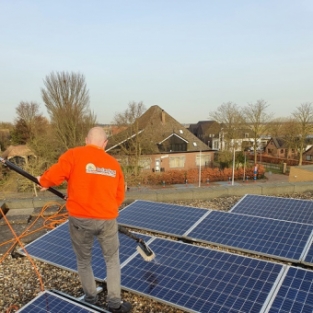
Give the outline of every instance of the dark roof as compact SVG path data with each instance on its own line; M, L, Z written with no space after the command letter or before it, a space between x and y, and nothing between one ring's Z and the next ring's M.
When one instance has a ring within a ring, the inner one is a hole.
M284 148L285 143L285 139L280 137L272 137L272 140L276 148Z
M208 146L199 139L181 124L177 121L164 110L155 104L149 108L145 113L136 120L136 122L125 130L109 138L110 139L107 146L107 152L115 146L125 141L125 139L130 138L140 131L149 141L154 143L154 153L158 153L159 151L157 144L163 142L166 138L170 138L172 136L179 137L187 143L187 151L210 150ZM196 147L193 143L197 143Z

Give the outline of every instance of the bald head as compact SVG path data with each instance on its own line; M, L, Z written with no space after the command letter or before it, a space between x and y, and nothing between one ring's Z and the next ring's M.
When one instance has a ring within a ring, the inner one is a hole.
M90 129L86 138L86 144L90 144L95 145L101 148L104 148L107 142L107 136L103 128L101 127L95 127Z

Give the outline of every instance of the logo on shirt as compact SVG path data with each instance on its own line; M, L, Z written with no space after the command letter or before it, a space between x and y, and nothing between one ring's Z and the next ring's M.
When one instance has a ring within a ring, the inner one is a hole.
M116 170L113 170L100 167L96 167L94 164L90 163L89 162L86 166L86 173L93 174L103 175L105 176L116 177Z

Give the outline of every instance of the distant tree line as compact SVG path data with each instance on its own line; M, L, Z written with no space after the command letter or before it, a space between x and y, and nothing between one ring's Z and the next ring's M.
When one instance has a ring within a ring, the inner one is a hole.
M10 145L27 144L36 155L36 160L30 164L25 165L29 171L35 175L39 174L47 167L56 161L60 154L70 148L83 144L88 129L96 125L96 115L91 111L89 94L84 75L79 73L57 72L52 72L43 79L44 85L41 89L42 100L47 110L49 119L42 115L39 104L35 102L21 101L16 108L16 118L13 124L0 122L0 147L2 152ZM221 125L225 134L225 139L228 143L228 151L220 154L220 162L229 164L232 157L232 149L236 148L235 143L243 129L248 130L251 138L253 138L253 146L256 164L257 152L257 142L260 137L269 134L276 137L283 137L291 149L296 149L299 153L299 165L302 165L302 154L305 148L305 141L308 135L313 134L313 107L311 102L302 103L288 118L275 118L268 111L269 106L266 101L261 99L242 107L232 102L223 103L214 111L209 113L210 117ZM151 144L153 135L141 132L138 125L137 120L146 110L143 102L130 102L125 111L115 114L113 122L118 128L126 130L125 135L129 139L126 144L120 146L121 153L130 157L131 162L130 167L134 169L134 176L138 175L140 155L150 150L147 144ZM244 157L240 154L239 161ZM4 172L0 172L0 179ZM149 136L148 140L145 136Z
M274 118L272 114L267 111L269 106L266 101L261 99L253 103L248 103L246 106L242 107L232 102L223 103L216 111L210 113L210 116L223 126L223 132L225 132L225 138L228 142L229 150L235 149L234 143L239 139L243 129L248 130L253 140L254 158L254 162L257 163L257 154L256 152L258 139L262 136L270 135L273 137L283 137L289 149L295 149L299 155L299 165L302 165L302 155L306 147L306 141L308 136L313 134L313 106L311 102L303 103L294 110L290 117L284 118Z

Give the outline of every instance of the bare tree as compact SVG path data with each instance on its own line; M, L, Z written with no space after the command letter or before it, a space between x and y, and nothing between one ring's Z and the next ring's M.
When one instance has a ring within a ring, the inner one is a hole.
M270 115L266 111L268 105L266 101L258 99L256 103L249 103L243 110L243 115L245 119L247 128L252 132L252 136L254 144L253 146L254 150L254 163L257 163L257 152L256 154L257 146L257 142L261 136L266 134L267 125L270 120Z
M284 119L284 122L281 128L282 136L285 145L287 149L286 158L289 158L291 155L291 150L293 149L297 151L299 151L299 137L300 136L296 135L300 133L300 124L292 117L287 118L289 119Z
M26 124L31 125L29 124L33 123L34 118L39 115L39 106L37 103L33 102L27 102L21 101L19 105L16 108L16 113L19 119L20 119L24 120Z
M295 119L299 125L299 133L294 135L300 136L299 137L299 165L302 165L303 155L302 155L304 151L305 147L305 143L308 135L313 133L313 108L312 103L308 102L305 103L303 103L298 107L296 109L292 114Z
M219 106L216 111L210 113L210 116L219 123L220 123L223 129L224 137L226 139L226 143L229 145L231 141L238 138L239 130L242 126L243 121L243 117L241 111L239 107L236 103L231 102L227 102Z
M134 167L134 174L138 176L138 170L140 157L142 153L143 145L142 147L143 138L138 120L138 118L147 110L142 102L130 102L127 109L124 112L116 113L114 117L113 123L117 125L122 131L120 136L117 136L116 140L123 143L119 146L121 154L127 156L129 161L130 165Z
M12 141L17 144L25 144L32 140L40 130L40 132L44 129L41 129L37 122L38 120L43 119L42 115L39 111L39 105L34 102L26 102L22 101L16 108L17 117L14 124L14 129L12 133Z
M96 122L96 116L89 110L89 93L87 89L84 76L78 73L59 72L55 73L52 73L46 77L44 81L45 88L41 88L42 97L51 120L60 148L65 150L75 146L83 144L88 129L94 126Z
M218 155L218 159L222 168L226 164L230 165L230 163L234 157L236 149L238 144L235 140L239 138L239 134L241 133L242 125L244 123L243 118L241 111L239 107L236 103L231 102L227 102L218 107L216 111L210 113L210 116L217 121L221 125L222 141L225 142L226 149L228 149L228 151L220 151ZM229 151L233 151L230 153L226 153Z
M285 130L284 126L287 121L288 123L288 118L283 118L280 117L272 119L267 123L267 131L266 131L269 135L270 133L272 137L282 137L284 134Z

